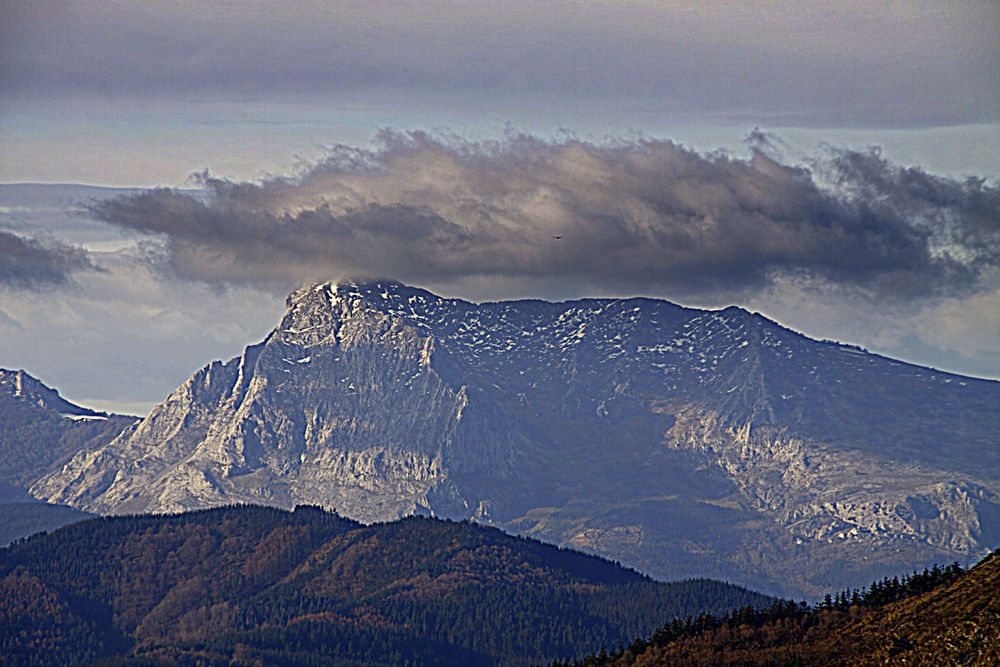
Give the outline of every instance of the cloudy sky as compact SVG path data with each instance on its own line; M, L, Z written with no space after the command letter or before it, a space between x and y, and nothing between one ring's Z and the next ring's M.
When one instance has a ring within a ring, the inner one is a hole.
M994 2L821 3L609 2L405 2L64 2L0 1L0 225L0 366L26 368L79 402L141 413L210 359L232 356L274 326L287 291L304 281L354 276L390 277L472 299L645 294L708 307L740 303L814 336L847 341L925 365L1000 378L1000 7Z

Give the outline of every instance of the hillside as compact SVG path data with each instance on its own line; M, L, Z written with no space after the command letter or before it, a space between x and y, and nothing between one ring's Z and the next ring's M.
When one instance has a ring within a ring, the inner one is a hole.
M894 664L933 667L944 665L990 666L1000 664L1000 557L998 551L964 574L953 576L948 569L925 574L879 584L867 594L838 600L804 613L792 609L777 620L749 619L745 622L729 623L700 632L665 626L650 640L633 644L623 652L607 652L574 662L577 667L650 667L662 665L719 666L854 665L858 666ZM934 579L942 582L921 592Z
M168 664L230 664L457 665L515 665L584 653L652 630L652 619L771 603L771 599L731 585L705 580L662 584L604 560L472 524L416 517L368 527L314 508L301 507L292 512L260 507L234 507L176 515L109 517L75 524L0 550L0 654L8 665L80 664L100 658L133 661L142 658Z

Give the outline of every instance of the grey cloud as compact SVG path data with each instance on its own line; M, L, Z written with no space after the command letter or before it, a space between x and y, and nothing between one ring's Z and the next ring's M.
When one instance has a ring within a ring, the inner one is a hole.
M200 284L165 281L145 263L137 262L127 252L93 254L103 270L75 274L73 289L16 290L0 293L0 309L17 324L0 322L0 367L22 368L57 385L64 396L88 406L116 411L141 412L162 400L195 370L211 359L227 359L239 354L248 343L262 339L282 316L284 297L252 289L230 288L224 290Z
M17 288L34 289L69 284L73 272L83 270L91 270L95 268L83 249L55 242L42 242L0 230L0 284Z
M700 154L666 140L641 140L598 145L572 139L554 142L517 134L502 141L479 143L424 134L384 132L378 150L338 147L327 161L294 178L277 178L258 183L232 183L202 175L210 196L200 198L166 189L94 203L90 213L102 221L162 238L165 264L179 277L211 283L272 285L284 289L301 281L352 276L390 277L431 286L515 282L535 294L586 293L652 293L699 299L731 299L770 287L778 276L813 278L878 297L898 300L974 293L984 273L1000 267L1000 191L981 180L959 181L892 164L877 153L831 149L808 168L783 164L755 147L747 160L723 154Z
M391 104L411 104L414 96L454 93L457 100L504 99L519 107L533 99L557 105L597 104L605 110L634 105L660 113L684 113L817 126L906 126L977 122L998 119L998 54L995 37L1000 16L996 2L930 3L861 3L850 0L802 4L793 12L777 3L660 2L592 3L509 0L505 3L438 0L417 2L392 0L295 2L277 12L266 2L210 3L189 1L126 3L36 1L0 3L6 21L0 23L0 88L12 95L78 94L196 99L257 99L263 90L276 99L314 95L333 101L351 93L386 95Z
M967 250L975 250L986 263L995 264L997 260L997 233L1000 229L1000 189L989 185L985 179L972 176L960 180L932 175L916 167L899 167L883 157L878 147L867 152L832 150L832 157L824 162L813 162L817 172L845 189L852 198L859 201L883 202L899 214L923 223L929 233L951 241Z

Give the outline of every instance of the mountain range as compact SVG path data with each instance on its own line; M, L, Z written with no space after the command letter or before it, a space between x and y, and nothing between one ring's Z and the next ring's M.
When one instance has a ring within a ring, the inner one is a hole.
M392 282L310 284L289 296L285 317L268 337L231 361L211 363L192 376L144 419L61 419L59 433L14 439L31 452L59 443L52 455L25 457L9 478L38 499L101 514L182 511L238 503L275 505L319 504L360 522L386 521L413 514L466 519L612 558L660 579L713 576L779 594L812 595L927 564L979 558L1000 542L1000 384L946 373L871 354L856 347L808 338L738 307L711 312L647 298L469 303ZM0 405L38 403L14 392L8 371ZM68 439L80 422L94 430ZM44 407L50 424L63 408Z

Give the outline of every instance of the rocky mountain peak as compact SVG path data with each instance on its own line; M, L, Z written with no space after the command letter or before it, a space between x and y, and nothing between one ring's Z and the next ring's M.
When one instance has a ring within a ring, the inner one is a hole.
M0 500L27 500L27 488L33 481L59 467L71 457L106 444L136 420L131 417L111 415L74 404L61 397L59 393L25 371L0 369Z
M70 417L107 417L106 413L95 411L72 403L62 398L56 390L49 387L36 378L22 370L0 369L0 395L8 399L29 403L43 410Z
M98 512L176 511L245 501L276 505L319 504L361 521L379 521L415 512L471 519L604 554L663 577L711 574L775 590L773 581L792 581L793 591L848 585L847 571L877 576L877 568L978 553L1000 536L999 383L973 380L889 360L853 347L815 341L743 309L699 310L648 298L469 303L388 281L327 283L303 287L289 296L287 312L271 335L233 360L206 365L139 424L96 451L81 454L31 488L35 496Z
M320 307L324 305L334 309L363 307L388 313L421 303L449 302L453 306L459 304L472 305L458 299L444 299L425 290L408 286L396 281L350 281L330 282L306 285L289 295L286 304L289 310L305 307Z

